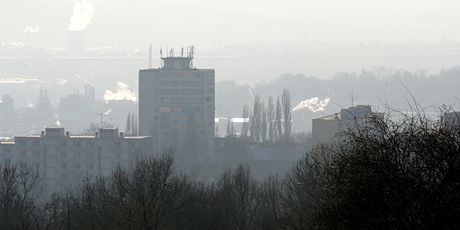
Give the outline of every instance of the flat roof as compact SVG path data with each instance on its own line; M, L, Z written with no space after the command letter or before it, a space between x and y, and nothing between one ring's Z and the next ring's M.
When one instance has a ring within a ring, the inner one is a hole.
M200 69L196 68L186 69L169 69L157 68L154 68L150 69L141 69L138 71L143 72L158 72L162 71L167 72L172 72L176 71L177 72L194 71L215 71L215 69Z
M6 141L4 142L0 142L0 145L14 145L15 143L16 142Z
M64 137L72 139L90 139L103 138L107 138L105 137L97 137L94 135L70 135L69 137L65 136L48 136L49 137ZM121 139L141 139L150 138L153 136L125 136ZM41 138L42 136L40 135L32 135L28 136L16 136L13 138ZM119 136L111 137L113 136L108 136L108 138L120 138ZM43 136L45 139L47 136ZM1 142L3 143L7 142L5 141L6 142ZM14 144L14 141L13 142Z
M332 114L317 118L313 119L314 120L340 120L341 118L341 117L340 113L335 113L337 114Z

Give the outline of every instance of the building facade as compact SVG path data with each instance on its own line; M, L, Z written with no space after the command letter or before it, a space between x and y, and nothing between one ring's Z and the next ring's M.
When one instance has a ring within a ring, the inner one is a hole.
M152 138L147 136L125 137L122 133L118 133L118 129L101 129L93 135L83 136L77 136L71 135L62 128L46 128L41 135L21 136L14 137L14 141L8 141L0 142L0 165L24 164L34 169L37 169L41 176L45 191L50 192L57 191L68 188L81 183L84 179L110 175L115 167L120 166L128 169L131 168L137 159L153 155L152 147Z
M189 55L185 57L172 57L166 57L162 58L163 64L162 68L140 70L139 77L139 127L141 135L148 135L153 137L155 150L160 152L162 148L186 149L192 152L209 153L213 150L214 136L215 90L215 71L212 69L199 69L193 68L192 64L193 56Z
M445 113L443 116L443 120L442 118L443 124L444 126L452 128L459 128L460 126L460 112L448 112L450 113Z

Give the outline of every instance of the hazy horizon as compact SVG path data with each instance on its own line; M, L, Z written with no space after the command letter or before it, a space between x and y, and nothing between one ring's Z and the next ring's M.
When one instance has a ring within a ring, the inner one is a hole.
M460 42L460 25L457 19L457 10L460 6L458 1L428 1L403 1L389 0L367 1L363 0L347 1L311 1L289 0L288 4L284 1L203 0L189 1L181 0L155 1L139 0L134 2L117 0L18 0L14 1L1 1L0 6L0 43L27 41L40 47L49 48L65 47L67 36L67 29L84 29L87 47L120 47L140 49L150 43L177 46L188 44L195 44L203 50L217 50L224 47L263 42L275 43L286 42L336 42L348 44L399 43L421 43ZM83 25L72 27L70 21L75 11L74 7L80 9L82 15L76 16L72 20L83 20Z

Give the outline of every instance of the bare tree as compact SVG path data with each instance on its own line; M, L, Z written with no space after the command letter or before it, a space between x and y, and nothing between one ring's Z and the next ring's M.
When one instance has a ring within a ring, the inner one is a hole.
M135 136L139 135L138 124L138 118L136 114L134 113L129 113L127 119L125 127L125 133L126 135Z
M276 131L275 110L275 106L274 101L272 96L271 95L268 99L267 112L268 133L268 138L271 143L275 142L276 138Z
M37 219L39 214L38 200L40 195L40 177L38 172L28 167L24 164L17 165L6 165L2 166L0 176L0 229L35 229L40 228L40 223Z
M250 121L250 136L252 141L256 142L260 142L261 132L261 128L262 108L262 104L261 99L259 95L255 95L252 113Z
M290 137L291 131L292 122L291 124L292 117L291 119L292 114L291 103L291 98L289 90L285 89L284 89L282 94L281 97L281 101L283 113L283 119L284 137L284 141L288 142Z
M283 116L281 104L279 96L277 99L276 106L275 120L276 124L276 131L278 139L278 141L282 141L281 140L283 136L282 123L282 116Z
M258 194L258 185L251 175L248 167L240 166L234 171L226 171L221 177L217 184L218 189L217 190L223 214L222 217L224 219L227 229L255 229L258 217L258 211L260 206L260 202Z
M264 101L262 101L261 106L261 111L259 120L260 122L260 134L261 138L260 138L262 142L266 142L267 138L268 130L268 126L267 113Z
M245 139L248 138L249 134L249 123L244 121L243 122L242 127L240 132L241 132L240 136ZM248 119L249 121L250 115L250 111L248 106L246 105L245 104L243 108L242 117L244 119Z
M225 134L229 137L233 137L235 134L235 130L234 125L232 121L232 119L233 118L229 117L227 119L227 131L226 129L227 134Z

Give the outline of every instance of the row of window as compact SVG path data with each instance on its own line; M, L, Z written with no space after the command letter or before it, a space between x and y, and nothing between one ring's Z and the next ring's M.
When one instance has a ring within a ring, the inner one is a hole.
M79 169L83 168L81 166L82 164L77 162L72 164L74 169ZM60 164L60 168L63 169L67 169L68 167L68 166L67 162L63 162ZM87 165L86 163L86 168L89 169L94 169L95 167L94 163L88 163Z
M24 146L28 145L30 143L26 140L22 139L23 140L19 140L18 143L19 145ZM37 146L40 145L40 141L38 140L34 140L30 142L33 146Z
M66 147L71 145L71 143L73 147L81 147L83 145L82 142L83 141L75 141L69 142L71 141L63 140L65 141L61 141L60 144L61 147ZM84 141L83 143L88 147L94 147L94 141Z
M159 93L161 95L201 95L203 94L203 90L201 89L175 89L167 88L163 88L156 92Z
M85 145L88 147L94 147L94 142L92 141L86 141L82 143L82 141L72 141L72 147L81 147ZM66 147L70 146L70 145L69 141L61 141L60 146L62 147ZM114 143L113 141L113 146L116 147L120 147L122 146L122 142L120 141L115 141ZM126 145L131 148L134 147L134 143L132 142L127 142ZM86 144L83 143L87 142L86 143Z
M89 147L94 147L95 145L94 141L90 140L84 141L77 140L71 141L64 140L59 142L59 146L62 147L80 147L84 146ZM27 146L29 142L26 140L19 140L18 143L19 146ZM6 152L11 152L11 147L9 146L3 146L3 151ZM29 143L32 143L34 147L35 146L41 145L39 140L35 140L31 142ZM113 145L116 147L120 147L121 146L121 142L119 141L115 141ZM130 142L126 144L130 147L134 147L134 143Z
M191 107L187 108L181 107L176 107L160 106L162 107L157 107L155 108L156 112L161 112L165 113L170 112L199 112L201 111L201 107Z
M172 80L164 80L162 81L161 82L161 86L176 87L201 87L202 85L202 81L194 81L176 80L178 81Z
M170 104L198 104L202 102L202 101L201 97L194 97L196 98L188 97L172 97L168 98L164 97L161 97L160 101L161 103Z

